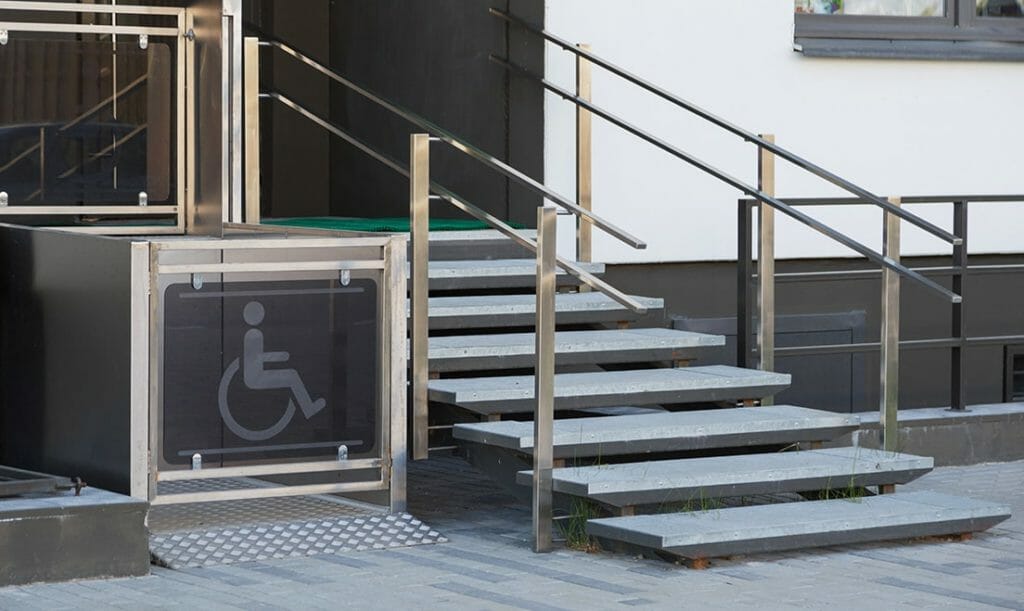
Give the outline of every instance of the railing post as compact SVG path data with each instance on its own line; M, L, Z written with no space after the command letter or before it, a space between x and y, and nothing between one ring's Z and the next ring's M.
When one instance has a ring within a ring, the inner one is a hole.
M577 106L576 128L577 134L577 191L578 205L588 211L592 211L593 197L592 166L592 116L591 112ZM592 262L592 225L587 219L576 216L577 262ZM589 61L577 55L576 72L577 76L576 93L578 97L589 102L592 98L592 67ZM590 51L591 47L587 44L578 44L579 49Z
M259 224L261 216L260 207L260 138L259 57L260 51L258 38L247 36L244 40L244 87L245 187L245 211L244 222L251 224Z
M532 504L534 547L535 553L551 551L553 514L552 501L553 435L555 355L555 319L557 215L554 206L543 206L538 209L536 321L535 344L535 387L536 409L534 417L533 479Z
M428 134L412 134L410 148L410 230L412 259L411 264L411 341L412 415L413 441L412 460L428 459L429 431L428 377L429 373L428 349L429 339L429 225L430 181L430 138Z
M899 450L898 427L900 324L900 275L890 268L883 268L882 277L881 355L880 416L883 429L883 446L886 451L895 452ZM883 255L894 262L900 262L900 218L889 212L883 210ZM893 197L888 200L896 206L901 205L901 198Z
M740 199L738 203L737 274L737 367L750 368L754 366L750 338L754 327L755 311L755 302L752 283L753 270L752 223L752 211L755 204L749 200Z
M41 127L39 130L39 148L40 168L39 191L39 202L44 204L45 200L46 178L46 147L45 128Z
M775 212L772 207L762 202L759 207L758 269L760 312L758 330L759 368L764 371L773 371L775 365ZM764 148L759 148L758 173L758 188L763 194L775 197L775 155ZM775 143L775 136L762 133L761 138L770 143ZM764 397L761 405L771 405L774 397Z
M959 344L952 348L951 357L951 397L950 406L953 411L966 411L965 371L966 367L966 341L967 335L965 327L963 300L952 305L952 337L959 340ZM962 244L953 247L953 265L955 269L952 281L952 291L963 298L969 264L968 259L968 201L958 201L953 203L954 209L954 234L962 239Z

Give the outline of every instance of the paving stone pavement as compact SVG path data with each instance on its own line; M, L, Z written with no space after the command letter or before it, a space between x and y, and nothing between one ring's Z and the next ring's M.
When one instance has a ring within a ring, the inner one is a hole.
M40 585L0 589L0 609L336 609L340 608L481 609L620 609L741 608L924 609L1024 609L1024 461L937 470L906 488L965 495L1010 504L1015 517L968 542L930 542L847 546L715 561L707 571L693 571L665 562L604 553L588 554L563 549L538 556L529 550L529 510L459 459L442 458L415 465L410 478L411 512L450 538L447 544L383 551L355 552L337 556L326 555L178 571L154 567L151 575L143 578Z

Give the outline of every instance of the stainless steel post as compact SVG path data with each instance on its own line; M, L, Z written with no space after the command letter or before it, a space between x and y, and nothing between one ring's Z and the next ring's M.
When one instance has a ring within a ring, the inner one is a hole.
M592 114L587 110L577 106L577 202L580 207L588 211L592 211L593 192L592 171ZM592 262L592 243L593 225L586 219L576 216L577 262ZM589 61L582 57L577 57L577 94L582 100L590 101L592 97L592 67ZM585 51L591 51L590 45L578 44L579 48Z
M412 134L410 148L410 208L412 261L411 266L411 353L413 449L412 460L428 459L429 433L428 379L429 373L428 353L429 331L429 268L430 138L428 134Z
M762 202L759 207L758 267L760 316L758 326L758 345L760 364L760 370L773 372L775 364L775 210L770 206ZM775 197L775 155L760 147L758 163L758 186L761 193ZM761 405L769 405L773 404L773 396L762 397ZM760 136L768 142L775 143L775 136L765 134Z
M900 324L900 277L898 273L888 268L883 268L882 279L881 356L880 415L883 428L883 446L886 451L896 452L899 448L898 429ZM883 212L884 223L883 232L883 255L895 262L900 262L900 218L888 212ZM901 203L901 198L893 197L888 200L898 207Z
M555 355L554 347L555 337L556 251L556 209L552 206L544 206L538 209L536 332L536 353L535 386L536 409L534 421L533 484L533 516L534 552L546 552L551 550L553 517L552 500L553 436Z
M244 222L251 224L260 224L260 106L259 91L259 55L260 51L258 38L248 37L244 41L244 110L245 160L245 211Z

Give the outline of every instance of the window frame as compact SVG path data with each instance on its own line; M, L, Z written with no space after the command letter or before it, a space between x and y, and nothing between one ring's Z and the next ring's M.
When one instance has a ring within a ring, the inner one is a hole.
M976 15L977 0L946 0L944 17L921 17L838 15L795 13L795 50L811 56L901 57L946 59L1007 59L1024 61L1024 18L980 17Z

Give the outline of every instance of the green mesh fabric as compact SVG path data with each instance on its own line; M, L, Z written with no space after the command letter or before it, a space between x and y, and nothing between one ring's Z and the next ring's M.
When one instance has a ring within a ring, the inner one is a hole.
M410 232L410 222L408 218L397 217L391 218L316 217L307 217L303 218L289 218L263 219L261 224L316 229L369 232ZM481 221L465 219L432 219L430 221L430 231L463 231L489 229L488 225ZM521 229L521 225L510 223L514 228Z

